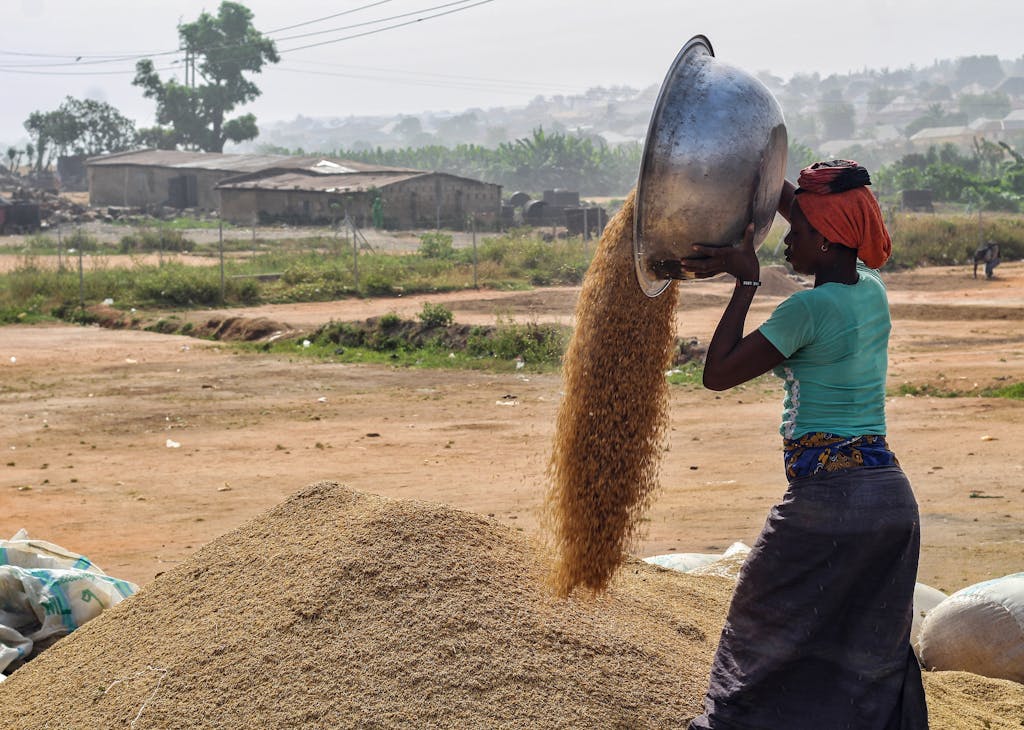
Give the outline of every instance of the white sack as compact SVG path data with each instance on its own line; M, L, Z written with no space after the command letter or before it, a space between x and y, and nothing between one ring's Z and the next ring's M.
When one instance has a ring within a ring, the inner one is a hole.
M910 642L920 661L919 638L923 621L927 614L947 598L947 594L937 589L921 583L916 583L913 598L913 615Z
M87 559L47 542L29 540L21 530L11 541L0 541L0 673L12 664L26 659L137 591L135 584L107 576Z
M919 638L921 662L926 669L966 671L985 676L1024 683L1024 573L1017 573L968 587L954 593L929 612L923 621Z

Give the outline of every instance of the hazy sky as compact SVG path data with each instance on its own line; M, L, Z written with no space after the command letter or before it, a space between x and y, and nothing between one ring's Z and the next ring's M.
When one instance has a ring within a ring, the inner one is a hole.
M593 86L625 84L640 87L660 82L680 47L695 33L708 35L719 58L750 71L768 70L785 78L797 72L840 73L860 69L930 65L935 60L985 53L1012 60L1024 56L1024 3L1017 0L850 0L845 2L781 0L631 0L247 0L257 27L275 38L283 59L256 78L264 95L246 108L264 122L306 116L389 114L520 105L537 95L574 94ZM217 0L0 0L0 82L0 144L24 141L22 123L32 110L54 110L67 95L105 100L142 125L152 124L154 104L131 84L136 56L174 51L178 44L176 24L194 20L203 9L216 12ZM300 50L288 50L418 19L423 20L380 32ZM174 73L176 54L154 57L164 76ZM309 21L354 10L322 22ZM305 35L360 24L347 30ZM127 58L97 64L117 55Z

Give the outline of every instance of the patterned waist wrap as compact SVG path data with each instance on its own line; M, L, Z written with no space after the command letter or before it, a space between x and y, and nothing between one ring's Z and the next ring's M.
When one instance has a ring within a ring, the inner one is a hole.
M887 444L885 435L839 436L822 432L806 433L796 439L784 439L784 461L787 479L791 480L824 472L835 472L865 467L898 466L899 462Z

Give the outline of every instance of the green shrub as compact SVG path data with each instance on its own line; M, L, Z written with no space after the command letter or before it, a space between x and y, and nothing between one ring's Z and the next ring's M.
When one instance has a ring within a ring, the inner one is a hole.
M171 251L175 252L193 250L195 246L194 242L185 238L180 231L166 228L156 230L148 229L137 229L122 237L120 243L120 249L122 253L129 253L137 251Z
M65 248L78 250L88 252L99 250L99 244L97 239L79 230L75 230L71 235L63 240L63 244Z
M391 280L383 272L374 272L361 278L361 288L368 294L372 296L385 296L395 294L395 288Z
M262 299L262 292L259 283L253 279L233 279L226 282L225 291L225 297L230 301L236 301L245 304L254 304L259 303Z
M189 267L173 263L157 268L152 268L140 273L137 278L135 292L141 302L172 306L215 305L220 302L220 286L219 271L214 268Z
M378 319L378 323L381 329L392 329L400 325L402 321L400 316L396 312L388 312L382 315Z
M436 259L449 260L455 257L455 250L453 246L453 237L449 234L437 231L421 234L420 239L419 252L421 256L430 259Z
M453 312L443 304L437 304L428 302L424 302L422 310L417 316L424 326L429 327L448 327L453 323L454 319Z
M534 323L522 324L511 322L503 322L493 329L474 327L468 335L466 349L469 354L477 356L488 356L506 360L521 358L525 362L533 364L554 364L560 362L565 349L567 339L565 330L555 325L546 325Z

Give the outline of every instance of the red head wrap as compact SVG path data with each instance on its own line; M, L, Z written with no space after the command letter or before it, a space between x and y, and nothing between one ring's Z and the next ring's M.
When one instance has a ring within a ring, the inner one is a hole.
M834 168L825 170L806 168L800 175L797 203L811 225L829 241L855 249L859 258L871 268L878 269L888 260L892 249L891 237L885 227L879 206L873 194L861 183L855 187L831 192L821 182L831 186L832 191L837 189ZM823 172L830 178L826 181L816 180ZM862 177L868 177L865 170ZM855 172L848 169L851 176Z

